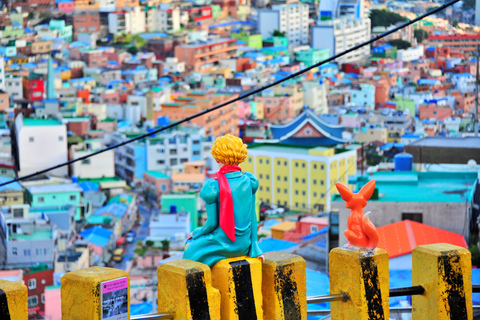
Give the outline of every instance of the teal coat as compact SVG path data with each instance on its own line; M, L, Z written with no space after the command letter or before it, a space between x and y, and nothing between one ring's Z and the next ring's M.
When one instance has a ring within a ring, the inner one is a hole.
M200 262L208 265L212 267L218 262L223 259L247 255L251 257L261 256L262 252L258 244L257 233L257 217L255 209L255 194L259 185L257 178L249 172L243 173L238 171L225 174L230 186L232 192L235 226L235 241L231 241L220 227L219 222L220 198L219 186L218 181L208 181L201 190L200 197L206 202L207 220L204 226L193 231L193 240L184 252L183 258Z

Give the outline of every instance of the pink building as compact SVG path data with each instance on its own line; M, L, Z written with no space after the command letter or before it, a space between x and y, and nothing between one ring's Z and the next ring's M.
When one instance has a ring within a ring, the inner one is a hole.
M241 100L238 104L238 115L240 120L244 120L247 119L250 115L251 114L250 110L250 106L249 104L242 101Z
M156 200L159 200L162 194L170 193L172 189L172 179L165 174L157 171L145 171L143 177L143 185L148 191L148 197Z
M448 106L441 106L436 103L430 102L432 103L426 103L420 104L419 109L419 119L429 119L433 118L439 120L439 121L443 121L447 118L452 116L452 109Z
M62 320L61 309L61 286L49 286L45 288L45 315L46 319L53 320Z
M375 104L377 108L386 104L389 99L389 84L387 80L383 79L380 80L372 82L373 85L375 85Z
M341 125L342 125L348 128L360 128L362 125L361 119L360 121L357 113L353 113L351 114L345 114L341 115Z
M319 231L324 227L328 226L328 219L324 218L310 217L306 217L301 220L296 222L296 226L294 230L286 231L284 234L283 240L295 242L300 242L302 237Z
M58 3L58 11L65 13L70 13L74 12L74 2L70 0L59 0L61 1L56 3Z

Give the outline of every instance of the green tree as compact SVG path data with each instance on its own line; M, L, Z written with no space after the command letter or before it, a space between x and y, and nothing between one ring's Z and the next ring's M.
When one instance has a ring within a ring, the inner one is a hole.
M428 32L422 29L415 29L414 32L414 36L419 44L423 42L423 40L427 39L429 35Z
M401 49L406 49L410 47L411 47L411 43L407 41L400 39L394 39L396 40L392 40L388 41L388 45L389 44L396 47L400 50Z
M282 32L278 30L274 30L272 34L272 36L277 37L285 37L285 32Z
M475 0L464 0L463 3L463 9L466 10L474 9L475 7Z
M135 46L130 46L127 50L127 52L131 53L132 55L136 55L138 52L139 51L137 47Z
M162 240L161 242L162 246L162 250L166 251L170 251L169 250L170 241L168 240Z
M451 23L452 27L456 27L454 28L458 27L458 25L459 21L457 20L453 20Z
M408 19L394 12L385 10L385 9L380 10L376 9L374 9L370 11L371 27L373 28L377 26L382 26L386 27L392 25L393 25L399 22L404 22L408 21Z

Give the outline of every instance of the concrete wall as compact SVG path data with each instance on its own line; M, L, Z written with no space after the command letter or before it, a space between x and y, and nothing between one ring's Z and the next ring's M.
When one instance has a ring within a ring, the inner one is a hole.
M51 265L54 257L54 239L50 239L46 240L22 241L7 241L7 264L24 264L45 263ZM17 249L17 253L15 256L12 251L12 247ZM30 250L30 255L25 255L25 250ZM37 253L37 249L39 249L38 254Z
M412 202L399 202L369 201L367 205L364 209L364 212L371 211L370 219L374 225L378 227L397 222L402 220L402 213L423 213L423 223L435 227L460 234L464 234L464 229L464 225L468 223L466 212L469 208L471 204L464 204L457 202L446 203L444 202L426 202L422 203ZM351 210L345 208L345 201L331 201L332 209L339 209L339 226L340 234L339 245L342 246L348 242L342 233L347 229L347 220ZM465 230L468 233L468 224Z

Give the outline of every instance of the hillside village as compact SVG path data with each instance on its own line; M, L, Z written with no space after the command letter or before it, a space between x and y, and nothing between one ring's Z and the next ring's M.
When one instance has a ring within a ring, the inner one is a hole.
M80 0L13 0L0 2L0 279L22 282L28 286L29 319L60 319L60 278L67 272L94 266L108 266L129 271L131 279L131 315L155 311L156 266L180 257L188 234L206 221L205 205L198 195L204 183L215 178L218 165L209 152L215 138L228 133L242 138L250 150L241 170L253 173L261 182L256 196L261 250L297 253L307 261L308 294L327 294L328 288L318 282L328 281L328 251L347 242L343 236L349 213L335 186L338 181L357 191L373 178L378 183L368 206L372 222L379 228L380 246L390 254L391 279L401 279L399 273L412 268L411 255L414 245L444 242L471 249L473 266L480 266L479 236L480 192L480 149L477 84L480 37L480 17L474 17L475 8L457 4L327 63L317 64L441 5L426 1L201 0L195 1L147 0L84 1ZM409 301L391 299L391 305L405 306ZM255 91L275 81L282 83L264 90ZM398 286L410 286L406 277ZM221 104L226 106L207 111Z

